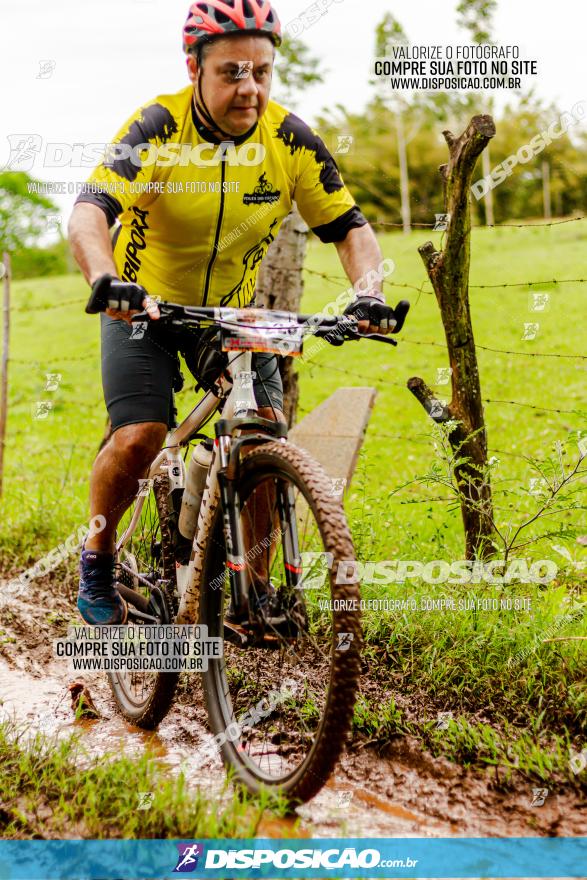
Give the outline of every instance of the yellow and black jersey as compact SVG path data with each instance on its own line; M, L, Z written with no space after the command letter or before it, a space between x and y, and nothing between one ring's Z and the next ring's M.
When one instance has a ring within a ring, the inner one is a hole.
M260 263L295 201L303 218L323 242L341 241L350 229L367 223L343 182L334 159L319 136L297 116L271 100L265 113L250 131L232 141L215 140L196 115L193 105L193 89L190 85L176 94L160 96L140 109L124 124L76 201L89 202L103 208L111 227L117 217L120 224L113 236L114 259L120 279L141 283L151 294L186 305L229 305L240 308L252 300Z

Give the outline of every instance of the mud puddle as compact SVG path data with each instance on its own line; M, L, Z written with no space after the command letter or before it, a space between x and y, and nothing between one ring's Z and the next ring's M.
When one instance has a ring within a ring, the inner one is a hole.
M358 742L344 754L331 779L318 795L288 820L268 815L259 826L258 835L278 838L317 837L550 836L587 836L587 801L577 791L549 789L541 806L532 806L536 799L533 784L522 780L506 791L497 784L493 771L470 770L425 752L418 740L404 736L393 741L382 755ZM87 686L100 716L98 720L75 720L69 687L76 678L52 656L52 640L62 635L72 615L72 598L66 594L68 584L47 581L39 582L35 602L16 599L0 615L0 712L48 735L68 736L76 732L89 759L111 754L139 755L148 750L174 774L183 770L189 785L221 797L224 774L219 757L203 760L197 750L208 734L199 680L190 677L187 686L180 688L172 709L155 732L146 732L126 722L118 713L104 674L85 674L79 678Z
M31 736L38 732L51 736L65 737L78 733L83 750L80 761L112 754L139 755L147 749L172 772L183 771L192 786L203 787L207 794L222 796L222 766L219 759L211 759L202 767L201 756L195 756L198 745L208 735L204 726L187 717L186 705L176 704L156 732L144 731L125 721L115 710L108 686L99 676L82 677L101 716L98 720L75 719L66 670L61 671L56 663L41 679L1 662L0 667L1 718L9 717L29 726ZM371 792L341 769L316 798L298 810L297 816L285 819L269 816L260 823L257 835L280 838L323 836L411 836L444 835L452 833L450 825L427 817Z
M138 755L148 750L170 769L177 771L181 769L194 776L191 758L195 749L181 743L181 727L176 711L172 710L156 731L146 731L128 722L116 712L107 682L99 677L81 676L70 681L84 681L100 718L76 718L69 686L70 680L65 668L60 676L57 666L40 679L0 663L0 717L12 719L29 727L31 737L40 732L47 736L67 737L77 733L84 753L90 759L109 754ZM219 789L218 768L206 774L199 767L198 784ZM207 733L205 729L193 731L193 738L203 740Z

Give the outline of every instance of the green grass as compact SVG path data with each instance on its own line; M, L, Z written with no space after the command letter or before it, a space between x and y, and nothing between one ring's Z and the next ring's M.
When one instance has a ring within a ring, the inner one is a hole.
M79 275L14 282L11 353L9 415L0 549L21 559L27 551L36 559L40 549L52 546L87 519L88 474L105 422L99 367L99 320L82 312L87 289ZM410 376L420 375L434 387L437 367L447 366L443 348L413 343L444 342L440 319L434 295L386 286L390 301L407 296L413 304L399 348L367 342L322 349L313 364L300 364L302 409L310 410L338 387L379 383L379 392L349 503L361 523L362 548L379 520L379 509L392 490L427 472L435 456L429 421L404 384ZM471 300L476 342L485 346L521 351L584 354L583 321L587 289L583 283L554 285L550 282L531 289L551 291L551 310L536 319L542 323L537 341L521 342L523 323L537 317L528 311L528 287L472 290ZM473 231L471 282L477 284L581 277L582 221L553 227ZM485 398L516 401L565 410L583 409L587 363L581 360L525 357L479 351L482 391ZM576 414L546 413L512 405L486 404L490 450L501 458L494 478L527 484L532 472L521 456L542 457L549 453L553 443L587 427L587 418ZM410 486L394 498L386 531L387 555L429 544L457 553L462 543L460 517L432 494ZM383 253L397 264L391 283L430 287L416 249L426 236L417 231L410 235L388 234L380 237ZM330 283L305 272L304 312L321 308L348 286L344 281ZM309 269L344 277L334 249L312 241L307 262ZM54 408L45 420L32 418L37 401L52 400ZM186 413L194 396L189 380L179 398L180 416ZM57 392L44 391L46 372L62 373L62 381ZM29 306L48 310L26 311ZM73 304L51 308L69 300Z
M418 610L414 612L382 611L366 613L364 619L366 644L364 654L372 676L388 687L400 685L402 694L418 697L425 693L429 702L440 711L471 712L484 711L484 716L497 722L506 717L522 727L530 716L541 718L541 725L552 730L571 730L576 737L587 737L587 691L585 687L585 642L568 638L587 634L583 602L569 597L566 585L541 590L537 585L508 586L497 592L495 587L476 590L479 599L497 596L501 599L528 598L532 604L530 610L422 610L422 599L447 597L451 592L446 588L419 584L405 588L378 590L378 598L400 596L400 589L415 598ZM365 598L376 595L372 586L362 588ZM461 590L460 598L471 598L474 588L467 594ZM555 636L565 641L545 642Z
M390 302L407 297L413 304L398 348L370 342L350 343L341 348L323 347L316 359L316 366L303 366L301 389L303 408L310 409L329 395L334 387L380 383L379 393L364 448L365 480L377 489L371 493L378 501L396 487L425 472L433 457L429 424L422 408L404 385L415 374L435 388L437 368L448 366L445 348L421 343L445 342L435 295L397 287L393 284L410 284L432 290L416 248L430 235L428 231L407 236L387 235L380 239L384 256L393 259L397 267L385 289ZM534 287L471 289L471 310L476 343L487 347L518 351L585 355L583 318L587 301L587 285L577 283L554 285L547 279L584 277L582 253L583 221L547 228L473 230L471 284L491 285L521 281L548 281ZM584 360L517 356L478 350L483 398L513 401L564 410L587 410L584 392L587 364ZM528 465L517 455L546 456L555 440L565 440L573 430L587 429L587 415L548 413L508 404L485 404L490 451L501 459L495 476L520 481L529 480ZM347 287L342 281L332 285L306 273L305 311L318 309ZM307 265L332 276L342 276L335 253L313 243ZM528 296L531 290L551 292L550 310L542 315L529 311ZM523 323L538 320L541 325L537 340L522 342ZM423 521L417 510L408 510L402 517L411 532L419 531ZM436 386L440 397L450 386ZM347 375L336 373L331 367L348 371ZM446 521L446 509L441 509L441 520ZM441 235L432 232L436 245Z
M112 755L89 759L75 738L57 741L38 734L33 738L25 736L24 728L6 722L0 726L0 788L2 792L2 805L0 809L0 836L4 839L57 838L74 836L84 838L154 838L183 837L194 838L253 837L266 809L279 813L283 810L277 798L264 793L253 799L243 794L222 792L222 800L205 795L195 788L189 789L183 773L175 778L149 753L137 759ZM139 810L140 793L149 793L150 808Z
M395 695L411 697L422 709L396 719L397 706L369 698L357 728L369 735L369 713L380 712L383 739L396 724L415 724L426 744L435 746L427 731L433 711L453 711L475 730L487 721L496 736L512 737L512 724L521 743L534 736L545 762L548 742L572 741L578 749L587 738L587 711L585 641L544 642L544 638L587 635L586 618L559 628L567 607L585 600L585 571L566 560L552 545L563 546L577 564L587 562L587 548L575 540L585 529L583 493L559 516L538 521L529 536L564 529L562 537L542 539L527 549L533 559L552 559L563 569L550 587L518 586L439 587L420 583L363 586L365 597L522 596L531 598L531 611L365 613L366 663L374 681ZM452 561L463 557L461 513L443 486L421 484L417 479L442 465L437 438L421 407L404 386L416 374L434 388L437 368L447 366L440 314L416 248L430 236L429 232L380 236L384 256L393 259L397 267L386 287L389 301L410 298L412 308L398 348L366 342L322 348L314 360L300 362L301 410L311 410L338 387L377 384L378 397L346 505L359 557L362 561L403 559ZM78 275L13 283L13 305L17 310L80 300L57 309L14 312L12 326L9 415L4 494L0 508L0 552L4 571L31 563L85 522L87 515L88 475L106 421L99 374L99 321L82 312L87 289ZM585 225L582 221L557 226L472 231L471 307L476 343L491 349L575 356L585 354L584 321L587 285L576 282L555 284L554 280L583 278ZM576 432L587 429L584 394L587 362L577 357L530 357L479 349L480 378L485 407L490 453L500 459L492 475L498 524L518 523L537 507L527 490L530 478L536 475L528 459L546 460L558 440L566 444L568 465L577 457ZM349 286L343 279L332 283L306 272L303 312L319 310ZM309 248L307 268L344 278L334 249L313 241ZM551 293L550 310L537 314L528 310L531 291ZM36 400L50 400L56 404L45 421L31 416ZM194 398L189 379L179 398L179 416L185 415ZM523 323L538 320L541 326L536 341L522 341ZM46 372L63 374L58 392L44 392ZM467 726L447 751L462 758ZM563 412L547 411L495 401L513 401ZM576 484L585 494L587 484L584 472ZM413 285L423 293L396 285ZM449 387L437 386L439 396Z
M394 738L408 735L416 738L435 756L441 756L465 767L495 768L497 782L503 787L515 786L521 776L531 782L547 782L587 788L587 771L573 772L570 755L578 753L567 733L557 734L542 729L540 723L528 728L518 728L505 719L497 726L478 721L471 721L465 717L427 718L409 720L392 699L382 702L360 699L355 708L353 731L356 736L366 737L369 743L385 748Z

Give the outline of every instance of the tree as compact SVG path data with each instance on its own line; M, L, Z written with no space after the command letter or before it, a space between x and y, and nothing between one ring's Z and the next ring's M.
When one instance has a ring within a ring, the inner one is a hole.
M301 93L309 87L323 80L323 73L320 69L320 62L318 58L310 54L309 48L302 40L291 37L285 34L275 60L275 70L283 98L278 94L278 99L288 106L296 109Z
M411 226L411 217L409 183L409 175L407 155L407 140L405 131L404 118L409 106L407 101L397 91L388 99L381 90L386 86L381 86L378 97L383 106L388 106L395 115L395 125L399 172L401 203L401 214L404 233L409 233ZM408 44L408 39L399 21L390 13L386 13L376 29L375 44L375 56L384 56L391 52L394 47Z
M477 43L485 43L490 42L491 36L491 30L493 15L497 7L497 0L460 0L457 6L457 24L464 29L469 31L471 41Z
M37 246L48 231L48 223L50 215L59 213L58 207L48 198L34 191L38 183L25 172L0 171L0 250L16 251Z
M294 202L292 210L285 219L276 240L272 242L261 265L256 288L256 302L265 308L299 312L303 287L302 269L307 245L308 228L300 215ZM299 97L310 86L323 80L323 74L319 66L319 59L311 55L308 47L300 40L285 34L275 64L278 80L284 93L283 103L296 110ZM280 367L284 390L284 411L289 427L295 424L299 394L298 379L293 358L288 357L281 360Z
M457 7L457 23L460 27L469 32L472 42L477 43L488 43L492 41L491 34L493 15L497 6L497 0L461 0ZM487 225L493 226L495 222L494 216L493 191L489 188L484 196L485 214L485 220ZM483 176L487 177L491 170L490 143L481 154ZM494 100L490 98L488 104L488 112L493 116L494 108ZM475 99L480 97L475 95Z

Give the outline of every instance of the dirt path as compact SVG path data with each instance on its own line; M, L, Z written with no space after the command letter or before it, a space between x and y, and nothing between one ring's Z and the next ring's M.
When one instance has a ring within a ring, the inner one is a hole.
M581 835L587 834L587 804L572 790L551 791L542 806L532 806L533 786L521 782L517 789L504 792L496 786L494 774L468 770L423 751L415 738L404 737L396 739L381 756L372 747L348 749L333 777L315 799L298 810L298 817L290 820L267 819L261 824L259 835L282 837L369 837ZM49 734L68 735L77 730L89 755L96 756L123 751L138 755L148 747L174 772L185 769L190 783L218 793L223 775L219 758L196 763L193 755L206 734L205 713L198 701L185 690L155 733L145 732L124 721L118 713L104 674L85 674L74 679L64 663L52 657L52 640L63 634L73 606L66 596L49 583L36 593L34 604L19 598L0 609L0 711ZM75 721L68 686L76 679L85 682L102 717L96 721Z

